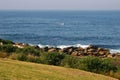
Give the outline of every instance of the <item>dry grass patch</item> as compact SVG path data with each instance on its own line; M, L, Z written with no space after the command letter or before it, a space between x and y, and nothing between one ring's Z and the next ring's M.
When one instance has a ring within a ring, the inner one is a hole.
M102 75L97 74L84 71L75 69L67 68L52 66L48 65L38 64L28 62L24 62L13 60L4 59L0 59L0 80L118 80L116 79Z

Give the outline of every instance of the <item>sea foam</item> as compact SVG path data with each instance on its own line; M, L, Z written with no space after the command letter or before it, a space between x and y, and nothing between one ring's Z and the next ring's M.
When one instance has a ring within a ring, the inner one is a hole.
M49 45L44 45L40 44L37 46L41 48L48 47L54 47L63 49L69 47L79 47L86 48L90 46L88 45L83 45L79 44L71 45L59 45L55 46Z
M120 49L110 49L110 53L120 53Z

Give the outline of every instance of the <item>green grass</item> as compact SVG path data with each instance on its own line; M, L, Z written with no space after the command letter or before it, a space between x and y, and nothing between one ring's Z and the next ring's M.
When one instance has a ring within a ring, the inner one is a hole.
M102 75L88 72L80 70L68 68L59 67L47 65L39 64L32 63L28 62L24 62L13 60L4 59L0 59L0 80L118 80L116 79Z

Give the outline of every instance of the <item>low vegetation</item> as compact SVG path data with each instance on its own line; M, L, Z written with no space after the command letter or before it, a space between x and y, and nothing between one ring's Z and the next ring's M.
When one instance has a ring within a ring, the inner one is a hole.
M107 58L102 58L90 56L80 58L78 57L67 55L63 53L53 52L43 52L42 50L36 49L37 48L31 46L27 46L23 48L19 48L12 45L12 42L8 41L0 40L6 44L4 44L0 45L0 57L3 58L10 58L16 60L31 62L39 63L44 64L59 66L61 66L65 67L78 69L87 71L96 73L103 74L105 75L114 77L120 79L120 66L119 59Z

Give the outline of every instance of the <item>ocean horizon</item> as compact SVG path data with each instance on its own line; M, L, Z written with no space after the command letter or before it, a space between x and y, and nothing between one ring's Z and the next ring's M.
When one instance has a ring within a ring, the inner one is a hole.
M15 42L27 43L30 44L42 46L57 46L61 47L76 46L82 46L95 45L99 47L102 47L107 48L111 50L111 52L120 52L120 11L0 11L0 38L14 41Z

